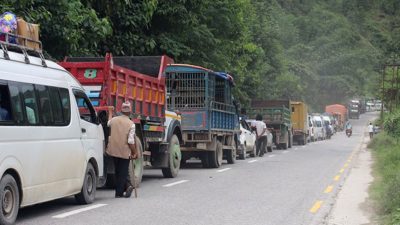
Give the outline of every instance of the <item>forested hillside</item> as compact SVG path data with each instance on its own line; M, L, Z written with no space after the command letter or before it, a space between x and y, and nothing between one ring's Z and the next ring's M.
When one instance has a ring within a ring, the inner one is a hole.
M119 0L112 1L99 0L3 0L0 4L0 11L11 11L31 22L41 24L41 38L48 56L59 60L66 56L102 55L108 50L117 55L148 55L167 54L173 57L176 62L197 64L218 71L227 71L234 75L237 83L236 94L244 106L253 98L285 98L306 100L316 111L326 104L345 101L354 96L377 95L380 65L384 61L397 59L400 46L400 1L396 0L221 0Z

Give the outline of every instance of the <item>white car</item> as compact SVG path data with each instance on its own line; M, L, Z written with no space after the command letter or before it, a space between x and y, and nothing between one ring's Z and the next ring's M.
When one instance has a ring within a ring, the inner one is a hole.
M238 153L239 159L245 159L247 155L248 152L252 158L256 156L256 135L255 133L248 124L245 120L241 120L240 123L240 135L239 140Z
M271 152L272 152L273 138L273 134L271 133L269 129L266 130L267 136L267 147L266 151ZM246 120L246 121L252 128L252 130L255 129L255 125L252 125L252 122L254 122L257 120ZM267 127L268 129L268 124Z
M317 115L314 115L312 118L314 122L314 132L315 140L324 140L325 138L325 134L323 126L323 122L321 116Z

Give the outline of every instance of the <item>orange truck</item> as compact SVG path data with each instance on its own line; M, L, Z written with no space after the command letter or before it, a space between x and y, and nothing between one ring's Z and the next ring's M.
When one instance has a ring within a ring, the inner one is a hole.
M332 105L327 105L325 108L325 112L332 115L336 120L336 129L340 130L340 131L344 129L344 126L347 120L347 108L343 105L338 104L334 104Z

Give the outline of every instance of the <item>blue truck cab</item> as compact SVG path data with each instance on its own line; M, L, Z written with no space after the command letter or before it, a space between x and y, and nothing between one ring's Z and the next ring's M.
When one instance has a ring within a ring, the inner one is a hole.
M234 137L237 131L238 119L237 112L232 95L232 89L234 86L233 78L229 74L221 72L215 72L209 69L197 66L184 64L171 64L167 66L165 73L167 84L167 105L169 110L177 112L182 115L182 136L184 142L181 147L183 164L188 159L192 157L200 158L204 167L209 168L216 168L220 167L224 157L230 163L234 163L236 156L236 147Z

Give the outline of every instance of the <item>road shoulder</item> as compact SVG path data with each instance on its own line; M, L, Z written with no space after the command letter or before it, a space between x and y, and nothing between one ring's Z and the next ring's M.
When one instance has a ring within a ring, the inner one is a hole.
M367 146L369 139L365 134L363 140L361 143L360 149L356 151L356 156L353 161L351 170L339 191L335 202L331 211L326 219L325 224L332 225L373 225L372 217L373 215L373 208L370 200L369 199L369 188L373 181L372 171L373 159L371 153Z

